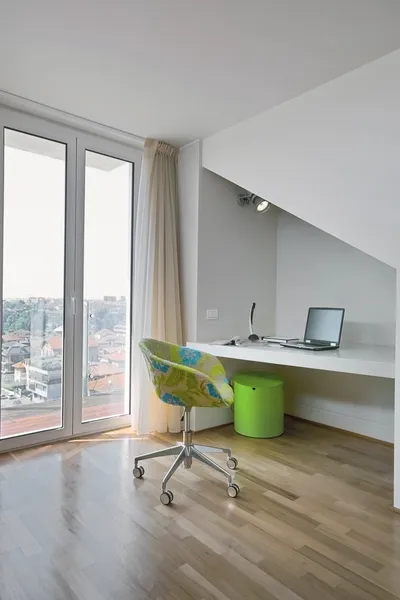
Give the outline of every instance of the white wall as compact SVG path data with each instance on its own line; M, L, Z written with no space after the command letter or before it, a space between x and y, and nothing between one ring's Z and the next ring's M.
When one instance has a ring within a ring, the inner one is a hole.
M252 301L257 303L255 318L257 331L264 333L273 329L275 313L276 251L276 214L274 210L259 216L252 207L240 207L237 202L237 194L243 191L231 183L203 168L200 183L199 229L198 296L198 341L206 341L231 337L235 335L248 336L248 314ZM219 309L219 320L206 320L206 309Z
M308 306L343 306L346 310L342 339L342 346L357 343L391 345L395 344L396 288L396 273L394 269L320 230L285 212L281 212L278 219L277 240L277 271L276 332L285 335L303 336ZM278 368L285 381L285 413L297 416L389 442L394 441L394 382L390 380L346 375L300 369Z
M258 216L252 207L240 207L237 202L237 195L244 190L203 168L200 175L199 227L198 238L198 274L197 341L205 341L228 338L234 335L248 336L248 312L252 301L257 303L255 319L257 331L261 333L273 330L275 314L276 280L276 210ZM194 429L198 430L232 422L233 418L232 409L199 409L194 411ZM206 310L216 308L219 312L219 320L206 320Z
M180 149L178 166L179 184L180 252L180 267L184 341L205 341L231 337L235 335L248 336L248 311L253 300L257 303L256 316L256 327L262 333L273 330L275 317L276 277L276 209L260 216L250 207L240 207L237 202L237 196L242 189L201 167L201 142L195 142ZM219 316L218 320L206 320L206 312L209 308L218 310ZM266 277L259 277L261 271Z
M400 178L399 160L400 146L400 51L397 51L275 108L208 138L203 143L203 165L234 183L271 200L274 204L367 253L395 267L398 263L399 247L400 204L399 200Z
M273 330L275 317L276 279L276 211L272 210L264 215L259 215L250 207L240 207L237 202L237 195L244 190L201 167L201 143L196 142L181 149L178 162L180 230L180 264L184 341L204 341L227 338L236 335L248 336L248 310L253 301L257 302L256 322L257 330L263 333ZM193 428L196 430L218 425L232 421L232 411L228 409L201 409L193 411ZM206 320L206 312L209 308L219 310L218 320Z
M184 342L197 339L197 296L198 282L197 278L198 248L198 222L201 150L200 142L197 141L180 149L178 164L178 192L179 218L180 224L179 231L180 235L179 244L180 272L181 299Z
M280 212L278 221L277 246L277 269L276 332L285 335L303 336L308 306L344 306L346 311L342 340L343 345L354 343L376 344L395 346L396 288L396 270L293 216L284 212Z
M280 367L274 370L281 375L285 383L285 413L388 442L393 443L394 439L394 384L393 380L303 369L287 368Z
M275 317L276 277L276 226L277 210L272 210L260 216L250 207L240 207L237 202L237 195L244 191L233 184L201 167L201 142L195 142L180 149L178 167L179 187L180 251L180 267L184 341L204 341L241 335L248 336L248 310L253 301L257 302L256 325L261 333L273 330ZM209 308L218 310L219 316L218 320L206 320L206 312ZM258 276L262 270L266 277Z

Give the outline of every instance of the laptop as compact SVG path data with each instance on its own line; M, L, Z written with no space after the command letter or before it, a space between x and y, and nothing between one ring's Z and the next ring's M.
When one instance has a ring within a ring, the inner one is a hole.
M280 344L285 347L294 348L317 351L338 349L340 345L345 309L340 308L309 307L307 320L304 337L304 340L296 342L291 342Z

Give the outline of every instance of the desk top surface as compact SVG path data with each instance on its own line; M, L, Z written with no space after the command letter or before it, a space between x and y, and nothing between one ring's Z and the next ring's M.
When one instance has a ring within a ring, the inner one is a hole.
M349 347L343 347L337 350L321 351L314 351L286 348L275 344L266 345L258 343L249 343L239 346L226 346L200 342L187 342L188 347L209 353L217 357L299 367L338 372L394 379L395 375L395 352L394 347L364 345L360 344Z

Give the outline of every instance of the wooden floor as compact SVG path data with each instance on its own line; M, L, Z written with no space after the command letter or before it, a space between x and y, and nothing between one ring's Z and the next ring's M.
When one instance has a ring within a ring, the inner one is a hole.
M161 439L136 438L127 431L0 456L0 600L163 600L324 599L391 600L400 597L400 515L392 511L393 450L387 446L289 419L284 437L273 440L251 440L235 435L230 426L195 436L199 443L232 446L241 466L236 478L242 490L236 501L226 497L225 482L214 472L198 463L189 471L180 468L170 486L175 495L175 504L167 508L159 503L159 482L171 459L153 460L146 465L146 479L133 481L131 472L134 455L175 440L172 436Z

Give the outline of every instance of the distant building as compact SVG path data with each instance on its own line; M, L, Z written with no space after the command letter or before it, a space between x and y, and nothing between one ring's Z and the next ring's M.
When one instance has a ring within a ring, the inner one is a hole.
M63 347L63 341L62 336L53 336L44 341L42 347L42 357L50 357L61 356Z
M97 340L93 338L89 338L88 341L88 360L90 363L99 361L99 349L98 342Z
M122 323L121 323L114 326L113 331L120 337L125 337L126 333L126 324Z
M118 351L110 354L108 354L106 358L108 363L117 367L123 367L124 369L125 361L125 350L122 349Z
M89 366L89 380L95 380L100 379L107 376L119 374L124 372L124 368L120 366L116 366L109 363L103 362L98 363L94 363Z
M97 341L97 342L100 347L116 345L114 344L118 341L120 341L118 336L115 332L108 329L102 329L95 333L94 337Z
M45 324L47 331L51 331L60 326L62 326L63 320L63 306L57 307L52 306L50 309L47 305L45 308L46 323Z
M62 335L57 335L49 338L43 342L41 355L43 358L50 357L59 357L62 355L63 347L63 339ZM98 344L97 340L93 338L88 338L88 362L96 362L98 359Z
M26 364L23 362L19 362L13 365L14 373L14 383L17 385L22 386L26 384Z
M115 296L104 296L103 298L104 302L115 302L117 301L117 297Z
M106 346L100 347L99 352L100 357L102 361L108 361L108 357L113 354L121 351L125 349L121 344L121 340L118 340L119 343L111 346Z
M111 394L120 393L124 392L125 386L125 373L118 374L112 375L95 380L89 381L88 389L89 391L89 395Z
M18 342L29 342L30 335L29 331L22 330L18 330L18 331L11 332L7 334L4 334L2 338L3 339L3 343Z
M30 351L28 345L18 342L14 343L3 343L2 347L1 368L1 373L2 385L11 383L14 379L14 371L13 367L16 363L23 362L30 357Z
M102 339L103 337L107 337L111 336L115 337L115 336L112 330L105 328L103 328L96 332L94 336L97 339Z
M42 302L38 302L38 306L36 309L31 311L31 338L36 337L40 335L44 335L46 329L46 325L47 319L44 308L43 307Z
M33 359L31 363L26 365L26 389L33 394L31 399L44 401L53 400L61 398L62 384L62 363L60 359L56 358Z

